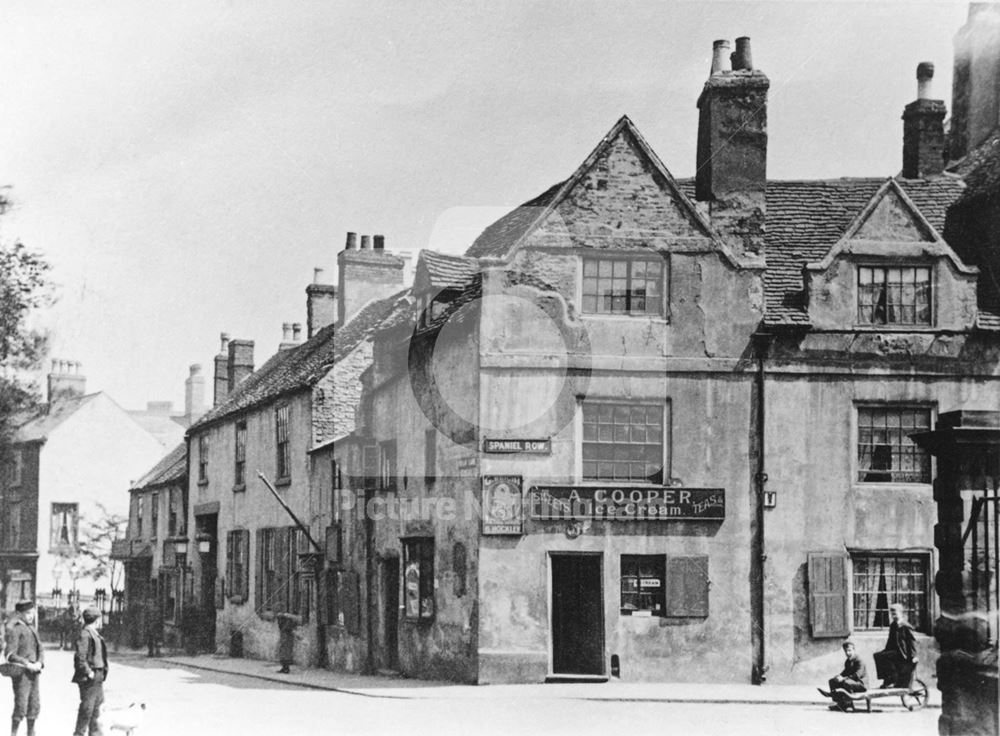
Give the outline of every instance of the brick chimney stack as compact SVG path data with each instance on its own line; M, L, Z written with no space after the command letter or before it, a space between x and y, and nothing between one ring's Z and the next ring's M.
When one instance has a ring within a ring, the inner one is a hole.
M934 74L934 64L930 62L921 62L917 68L918 92L916 100L906 105L902 118L904 123L902 177L908 179L925 178L938 175L943 171L945 164L945 142L944 121L946 113L945 103L941 100L931 99L931 85Z
M80 362L57 359L53 359L50 373L47 377L47 396L49 405L65 399L75 398L84 395L86 391L86 377L81 374L81 366Z
M214 381L213 406L218 406L224 401L228 395L229 390L228 367L228 351L229 337L228 333L220 333L220 339L221 345L219 354L214 357Z
M185 381L185 418L189 426L205 413L205 379L202 373L202 364L192 364L189 369L189 376Z
M724 239L739 253L761 253L763 248L766 209L767 95L769 80L763 72L753 67L749 37L736 38L736 50L726 59L729 43L723 40L714 42L711 72L698 101L699 119L697 150L696 199L707 203L713 225Z
M1000 86L997 82L1000 77L1000 4L993 2L971 2L967 22L954 36L955 46L950 126L949 131L949 155L952 160L958 160L982 143L1000 124Z
M306 287L307 303L307 330L306 339L310 339L320 330L329 325L337 322L338 312L338 291L336 286L329 284L322 283L323 268L315 268L313 282Z
M228 360L227 373L229 394L233 391L238 385L242 381L254 371L254 340L233 339L228 344Z
M372 248L372 236L362 235L360 249L355 248L357 233L348 232L345 249L338 254L338 311L336 324L348 323L368 302L390 296L403 288L405 259L386 250L384 235L375 235ZM314 334L310 327L310 336Z

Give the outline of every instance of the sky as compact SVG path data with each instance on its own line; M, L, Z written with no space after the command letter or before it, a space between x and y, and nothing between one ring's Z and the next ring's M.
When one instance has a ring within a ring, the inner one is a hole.
M903 106L916 97L915 65L924 60L936 63L934 95L950 104L952 39L968 14L965 2L590 2L389 2L154 0L87 3L5 0L0 36L0 185L7 185L15 207L0 220L0 240L24 242L51 262L55 304L34 318L50 335L51 357L81 362L91 391L105 390L125 408L142 408L147 400L171 400L181 409L189 364L202 363L208 377L221 332L255 341L257 366L277 350L283 322L305 322L305 289L317 267L335 284L335 263L347 231L385 235L387 250L462 252L487 223L570 175L622 115L627 113L676 178L694 175L698 95L709 73L713 40L751 36L754 65L770 76L768 177L786 179L894 175L901 167Z

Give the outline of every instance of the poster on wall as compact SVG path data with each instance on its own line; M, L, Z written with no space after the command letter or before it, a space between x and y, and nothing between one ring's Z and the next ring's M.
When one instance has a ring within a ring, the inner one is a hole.
M482 476L482 534L487 535L523 535L522 476Z

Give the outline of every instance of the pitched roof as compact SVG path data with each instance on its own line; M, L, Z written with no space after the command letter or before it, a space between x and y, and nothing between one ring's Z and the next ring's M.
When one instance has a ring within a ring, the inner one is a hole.
M48 438L51 432L74 414L79 409L99 396L100 392L81 396L61 399L53 404L44 406L37 412L29 416L17 429L14 440L18 442L25 442L42 441Z
M261 404L268 402L293 391L311 387L327 373L332 366L351 352L377 329L393 311L396 303L406 290L394 295L369 303L344 326L336 328L332 325L325 327L305 343L276 353L235 388L223 403L208 412L189 428L189 433Z
M133 490L149 487L165 485L181 481L186 477L187 467L187 446L185 442L181 442L137 481L132 486Z
M530 228L543 210L551 204L566 182L562 180L534 198L529 200L488 226L477 238L466 252L467 257L499 257L505 255L509 250Z
M128 411L127 413L144 429L166 448L171 447L184 436L184 426L173 417L168 415L154 414L143 411Z
M984 141L960 161L952 165L949 169L964 178L967 188L960 199L960 203L964 204L988 195L1000 193L1000 128Z
M445 254L425 249L420 252L417 268L418 273L425 273L431 286L438 289L460 289L470 282L477 269L475 260L467 257Z

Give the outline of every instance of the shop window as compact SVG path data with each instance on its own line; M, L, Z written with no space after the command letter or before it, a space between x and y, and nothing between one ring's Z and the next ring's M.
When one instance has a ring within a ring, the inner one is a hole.
M932 413L929 408L908 406L859 406L858 411L858 478L859 482L900 483L930 483L930 455L910 439L909 435L916 432L929 430Z
M227 532L227 547L226 578L229 582L229 600L234 603L242 603L247 600L249 580L249 549L250 535L248 530L238 529Z
M931 273L929 267L878 267L860 266L858 270L858 322L863 325L928 325L932 324L931 293Z
M434 540L430 538L412 538L403 540L404 612L405 618L412 620L429 620L433 618L435 610L434 599Z
M78 542L78 503L52 503L51 508L50 539L50 551L55 552L71 553L76 549Z
M594 314L612 314L650 316L662 316L664 312L664 261L658 258L583 258L583 312Z
M624 404L586 401L582 403L583 421L582 466L584 480L602 480L662 483L664 462L664 407L663 403L637 404Z
M635 612L648 612L652 615L664 616L666 608L665 603L666 585L665 564L666 558L661 555L621 555L621 614L630 615Z
M246 454L247 430L247 424L245 420L236 423L235 428L235 447L234 470L234 488L241 489L245 487L246 480L245 476Z
M928 620L929 557L925 554L851 552L852 572L853 622L855 630L887 629L891 622L888 608L893 604L899 604L903 606L909 621L918 631L929 631Z
M276 423L276 473L277 479L286 479L290 477L290 452L289 429L289 416L290 408L287 404L275 409Z
M198 483L208 483L208 477L209 445L208 435L203 433L198 438Z

